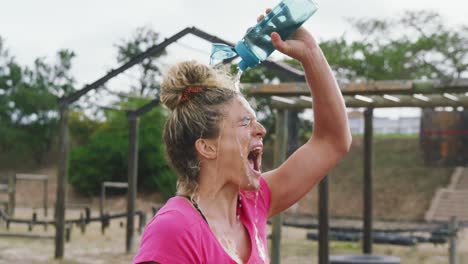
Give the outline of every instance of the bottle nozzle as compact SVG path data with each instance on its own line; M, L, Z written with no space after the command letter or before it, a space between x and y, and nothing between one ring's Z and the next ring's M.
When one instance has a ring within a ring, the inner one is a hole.
M246 61L242 60L238 63L238 66L241 71L245 71L248 67L248 65L244 62Z

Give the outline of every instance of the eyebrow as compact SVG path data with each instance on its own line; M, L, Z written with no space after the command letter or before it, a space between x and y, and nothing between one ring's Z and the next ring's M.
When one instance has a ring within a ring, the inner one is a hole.
M245 114L241 117L238 119L241 121L247 118L254 119L256 120L257 119L256 115L255 115L251 113L247 113Z
M247 116L243 116L238 119L238 122L242 122L246 120L247 119L251 119L253 118L249 115L245 115Z

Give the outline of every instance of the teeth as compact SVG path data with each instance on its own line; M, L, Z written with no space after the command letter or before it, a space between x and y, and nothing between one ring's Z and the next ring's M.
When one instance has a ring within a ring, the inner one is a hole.
M257 159L259 155L261 155L262 152L262 148L260 147L256 147L254 148L249 152L248 157L250 159L255 160Z
M255 147L255 148L250 151L253 152L261 152L262 150L262 148L260 147Z

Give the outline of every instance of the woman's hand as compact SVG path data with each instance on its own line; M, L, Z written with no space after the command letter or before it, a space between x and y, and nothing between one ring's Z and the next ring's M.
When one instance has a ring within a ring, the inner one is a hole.
M286 40L282 40L280 36L276 31L271 34L272 43L276 49L284 54L289 56L302 62L310 55L312 51L318 47L318 45L315 39L304 27L300 27ZM257 22L264 18L264 15L260 15L257 19ZM270 13L272 8L266 9L266 14Z

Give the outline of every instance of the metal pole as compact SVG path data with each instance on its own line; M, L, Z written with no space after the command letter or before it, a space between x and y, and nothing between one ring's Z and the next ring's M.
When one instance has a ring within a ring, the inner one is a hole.
M69 144L68 131L68 124L69 106L66 102L64 103L60 102L60 129L58 167L58 171L56 195L56 206L55 211L56 219L55 224L56 224L55 247L55 258L63 258L64 254L65 216L66 190L68 170L68 148Z
M458 226L458 222L455 216L452 216L451 219L449 227L450 234L449 245L449 255L450 259L449 263L452 264L458 264L457 251L457 236Z
M134 242L134 231L135 209L137 186L138 157L138 116L130 112L128 115L129 127L129 138L128 161L128 189L127 212L127 221L126 252L128 253L133 250Z
M322 180L319 185L319 237L318 239L319 243L318 247L319 255L319 264L329 264L329 238L328 234L329 230L329 209L328 202L329 204L328 189L328 176L325 176Z
M287 119L287 110L277 110L276 117L275 147L274 158L274 163L276 168L286 159L287 143L288 135L287 126L288 124ZM280 264L280 254L281 234L281 230L283 219L281 212L273 218L273 224L271 248L271 264Z
M364 254L372 254L372 239L373 241L372 232L372 201L373 197L372 192L372 149L373 127L373 108L367 108L364 112L365 129L364 134L364 179L363 208L363 213L364 217L363 226L363 247L362 249Z

